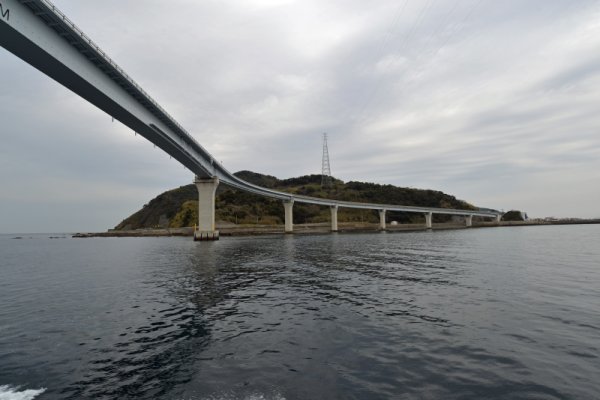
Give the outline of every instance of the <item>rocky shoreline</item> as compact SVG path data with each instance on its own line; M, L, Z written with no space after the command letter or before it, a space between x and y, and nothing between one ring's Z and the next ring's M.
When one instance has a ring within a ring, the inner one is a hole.
M110 230L106 232L77 233L72 236L78 238L103 237L151 237L174 236L193 236L193 227L187 227L185 228L163 228L128 230ZM221 236L242 236L259 235L280 234L284 233L284 225L253 225L217 224L217 230L219 230ZM294 234L330 233L330 223L311 223L309 224L294 224ZM340 223L338 227L338 232L375 232L379 230L379 224L373 223ZM402 224L404 225L388 226L387 230L392 231L400 230L399 231L423 230L427 229L421 224ZM463 225L453 224L441 224L435 229L461 228Z
M193 227L184 228L167 228L124 230L111 230L104 232L76 233L72 236L75 238L110 237L167 237L174 236L193 237ZM284 225L238 225L224 223L226 224L216 224L221 236L242 236L261 235L284 234ZM560 225L571 224L599 224L600 220L578 220L576 221L532 221L509 222L503 221L499 223L491 222L473 223L473 228L508 226ZM331 232L329 223L313 223L309 224L294 224L294 234L322 234ZM379 232L379 224L373 223L339 223L338 232ZM389 232L406 231L414 231L427 230L423 224L405 224L393 225L389 224L385 230ZM463 225L456 223L440 223L433 226L432 230L455 229L467 228Z

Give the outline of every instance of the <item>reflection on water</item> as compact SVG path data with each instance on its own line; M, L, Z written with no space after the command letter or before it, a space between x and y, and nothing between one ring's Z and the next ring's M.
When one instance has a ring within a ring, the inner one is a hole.
M44 235L18 241L0 235L0 385L25 388L48 388L38 399L87 398L257 399L484 398L593 398L598 392L600 328L597 317L600 294L599 248L600 230L598 226L571 226L466 230L434 232L228 238L212 243L195 243L184 238L50 239Z

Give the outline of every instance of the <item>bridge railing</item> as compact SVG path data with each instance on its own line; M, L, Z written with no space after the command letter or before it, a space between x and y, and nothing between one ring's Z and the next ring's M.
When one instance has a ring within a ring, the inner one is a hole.
M144 96L179 129L186 135L188 140L190 140L201 149L205 151L203 147L186 131L184 127L180 124L134 80L111 58L90 38L73 22L53 4L48 0L39 0L43 5L70 28L76 35L87 44L107 63L112 67L129 83Z

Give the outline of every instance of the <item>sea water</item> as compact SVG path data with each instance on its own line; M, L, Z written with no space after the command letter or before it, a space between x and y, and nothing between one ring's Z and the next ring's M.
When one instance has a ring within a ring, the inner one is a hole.
M108 238L74 239L67 235L0 235L0 400L35 399L503 399L591 399L600 397L600 225L511 227L424 232L225 237L216 242L194 242L189 238Z

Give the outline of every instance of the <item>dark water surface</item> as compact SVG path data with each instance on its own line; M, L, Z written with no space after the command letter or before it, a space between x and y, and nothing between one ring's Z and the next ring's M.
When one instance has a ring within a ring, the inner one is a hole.
M479 229L432 232L226 238L214 243L195 243L188 238L141 238L49 239L49 235L0 236L0 386L17 396L20 390L47 388L37 399L413 399L600 399L600 225Z

